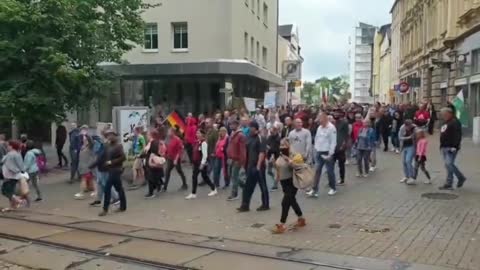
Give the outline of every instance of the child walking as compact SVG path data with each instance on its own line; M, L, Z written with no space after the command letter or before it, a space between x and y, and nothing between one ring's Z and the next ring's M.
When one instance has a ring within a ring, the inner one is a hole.
M418 172L419 168L423 171L427 179L423 182L426 184L431 184L431 178L430 174L426 168L427 155L428 147L428 141L426 138L425 130L423 129L418 129L416 132L416 136L417 140L416 149L415 163L414 174L414 179L417 179L418 175Z
M34 142L30 140L26 142L26 152L27 150L24 160L24 167L26 168L23 170L29 174L29 180L31 183L36 192L37 196L35 202L39 202L42 201L42 197L41 192L39 186L39 172L40 172L39 168L37 164L37 157L42 154L42 152L34 147Z
M371 126L371 122L367 118L363 123L363 127L359 130L356 142L355 141L357 152L357 162L358 170L357 177L368 177L369 170L371 172L370 161L371 153L376 147L376 140L377 142L375 131Z
M92 192L91 196L95 197L96 193L95 192L95 187L93 184L93 177L94 179L93 171L90 166L96 159L95 152L94 154L93 147L94 145L91 137L87 135L83 135L82 139L83 141L78 160L78 171L81 177L81 189L79 193L75 194L75 199L81 200L86 198L85 197L88 192Z

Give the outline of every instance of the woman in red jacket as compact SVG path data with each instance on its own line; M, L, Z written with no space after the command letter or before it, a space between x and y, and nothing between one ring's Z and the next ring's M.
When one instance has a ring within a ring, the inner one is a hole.
M222 170L223 172L224 180L225 184L224 188L227 188L229 185L229 180L227 175L226 164L226 152L228 136L227 133L228 133L226 127L221 127L219 131L219 137L216 144L215 151L215 157L213 169L213 177L214 183L217 188L220 186L220 177Z
M181 166L182 160L181 156L182 156L184 148L182 141L178 135L178 130L172 128L168 130L168 136L169 142L166 147L166 161L167 165L166 167L165 182L163 187L163 191L166 192L168 187L169 182L171 173L174 167L180 176L182 181L182 186L179 190L187 190L188 188L185 175Z
M355 117L355 121L352 126L352 141L353 145L352 150L352 156L356 156L357 153L356 144L360 131L363 127L364 126L363 121L362 115L360 114L356 114Z
M197 124L197 120L193 117L188 117L186 122L187 126L185 132L185 148L191 164L192 163L193 163L192 157L193 149L193 145L196 143L197 139L196 135L198 128Z

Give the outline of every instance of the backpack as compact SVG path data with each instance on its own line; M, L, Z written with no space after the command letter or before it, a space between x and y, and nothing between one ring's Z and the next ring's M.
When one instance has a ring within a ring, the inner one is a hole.
M47 161L46 156L42 151L42 153L36 156L36 163L40 173L46 173L47 171Z
M315 173L311 167L307 164L303 163L304 164L297 164L294 166L293 183L296 188L302 190L307 190L311 188L314 184L314 179Z

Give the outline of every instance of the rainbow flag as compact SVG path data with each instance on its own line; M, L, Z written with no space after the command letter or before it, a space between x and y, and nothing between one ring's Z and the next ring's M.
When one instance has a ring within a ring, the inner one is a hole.
M170 126L174 128L177 127L182 134L184 133L186 129L186 125L184 121L182 116L176 111L173 111L168 115L166 119Z

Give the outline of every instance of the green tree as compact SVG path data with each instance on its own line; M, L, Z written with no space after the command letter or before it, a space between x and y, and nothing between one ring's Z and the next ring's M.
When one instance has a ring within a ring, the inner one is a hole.
M349 88L349 84L346 76L339 76L332 79L331 80L331 95L332 95L337 98L342 97L344 96L348 89Z
M320 78L316 82L321 91L320 95L326 94L329 98L329 101L333 101L348 100L348 87L349 89L348 77L344 75L338 76L331 79L325 76Z
M108 86L111 78L98 64L104 62L120 62L123 54L134 47L136 43L142 43L144 22L141 18L142 11L152 5L143 4L141 0L0 0L0 113L13 117L23 123L35 123L35 121L53 121L63 119L66 111L89 107L93 99L101 96L102 90Z
M308 82L304 82L303 88L301 93L302 97L301 97L305 102L305 103L310 105L313 104L314 100L314 96L316 95L316 87L315 83Z

